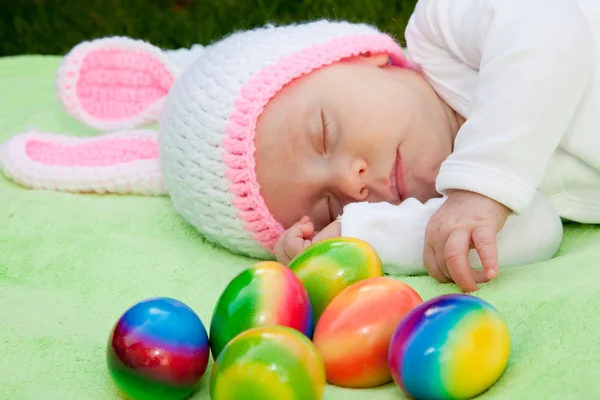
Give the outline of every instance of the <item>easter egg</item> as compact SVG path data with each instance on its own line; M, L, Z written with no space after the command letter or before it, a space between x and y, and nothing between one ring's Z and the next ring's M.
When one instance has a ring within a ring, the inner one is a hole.
M116 385L126 397L133 400L168 399L183 399L189 396L196 388L206 369L209 355L208 337L205 327L196 313L182 302L169 298L160 297L145 300L136 304L125 312L114 326L109 338L107 348L107 362L110 374Z
M320 241L308 247L290 262L289 267L300 279L308 292L313 309L313 316L316 323L327 305L344 289L354 283L368 278L384 276L380 257L371 245L361 240L347 237L339 237Z
M392 381L388 360L388 348L392 336L402 318L423 301L419 294L408 285L398 280L387 277L378 277L361 281L348 287L332 300L323 313L315 329L313 341L324 361L328 382L338 386L352 388L366 388L379 386Z
M488 389L500 378L508 362L510 351L510 336L508 328L500 313L486 301L470 295L444 295L432 299L422 304L409 313L398 326L390 342L389 361L394 381L408 394L415 398L442 399L465 399L474 397Z
M281 326L270 326L250 329L238 335L226 345L216 360L212 370L210 382L210 396L214 400L319 400L323 397L326 381L323 363L314 346L308 338L296 330Z
M217 358L224 346L232 339L245 330L256 327L270 325L279 325L293 328L312 338L313 324L312 311L308 294L297 276L287 267L276 262L267 261L258 263L242 272L231 281L218 300L213 313L210 329L210 341L213 358Z

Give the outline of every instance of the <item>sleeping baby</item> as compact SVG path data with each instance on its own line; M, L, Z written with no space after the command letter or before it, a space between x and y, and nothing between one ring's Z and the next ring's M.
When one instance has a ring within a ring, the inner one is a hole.
M208 46L166 52L146 42L116 36L82 43L65 56L57 75L57 96L70 115L106 134L83 138L60 134L29 132L14 136L1 147L0 162L6 176L27 187L78 192L169 195L176 210L208 240L237 253L287 263L312 243L329 237L348 236L365 240L377 250L388 274L428 274L441 282L454 282L465 292L477 291L478 285L496 277L500 268L525 265L550 259L561 245L562 218L584 223L600 223L600 120L595 112L600 102L596 61L598 46L591 22L600 18L600 8L592 2L548 0L541 9L536 2L480 0L455 2L420 0L406 30L408 57L394 38L369 25L326 20L236 32ZM140 128L158 122L157 129Z

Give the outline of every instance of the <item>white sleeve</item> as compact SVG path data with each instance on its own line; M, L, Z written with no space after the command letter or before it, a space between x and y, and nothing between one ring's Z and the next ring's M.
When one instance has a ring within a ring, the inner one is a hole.
M593 71L597 52L592 31L576 1L560 0L420 0L408 24L405 37L411 58L422 67L424 74L443 99L452 101L467 120L457 135L454 151L442 165L436 183L437 190L445 195L451 189L469 190L490 197L518 213L523 212L529 205L544 176L547 163L567 130L584 96ZM464 93L475 93L471 103L465 98Z
M412 198L397 206L386 203L352 203L345 207L341 218L342 236L358 238L367 242L377 251L381 259L385 273L392 275L421 275L427 273L422 259L423 255L425 230L430 217L444 202L445 198L433 199L423 204ZM499 265L503 268L530 264L551 259L561 245L563 232L560 218L544 197L537 191L531 206L519 215L511 215L497 237ZM481 262L475 250L470 250L469 260L472 267L481 269Z
M409 198L398 206L387 203L351 203L344 208L341 218L341 235L360 239L370 244L380 256L385 272L394 275L413 275L426 273L423 260L424 237L427 224L430 218L445 200L441 198L430 200L424 204L413 198Z

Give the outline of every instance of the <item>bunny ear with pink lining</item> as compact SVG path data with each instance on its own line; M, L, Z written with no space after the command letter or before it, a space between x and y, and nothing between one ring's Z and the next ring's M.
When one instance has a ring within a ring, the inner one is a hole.
M79 43L63 59L57 73L55 85L57 97L68 113L85 124L103 131L112 131L129 129L157 122L163 107L164 101L175 79L181 71L182 67L169 58L168 54L159 48L144 41L123 37L110 37Z
M76 137L52 133L30 132L19 134L6 141L0 148L0 167L9 178L28 188L78 193L103 193L153 195L166 195L159 163L158 134L152 130L126 130L94 137Z
M123 37L109 37L80 43L71 50L63 59L56 75L56 93L59 100L68 113L85 124L103 131L114 132L95 137L76 137L64 134L48 133L31 131L19 134L6 141L0 148L0 167L9 178L28 188L80 193L106 193L152 195L166 195L158 158L158 133L152 130L133 128L158 122L167 95L175 79L189 62L202 53L202 47L198 46L169 53L144 41Z

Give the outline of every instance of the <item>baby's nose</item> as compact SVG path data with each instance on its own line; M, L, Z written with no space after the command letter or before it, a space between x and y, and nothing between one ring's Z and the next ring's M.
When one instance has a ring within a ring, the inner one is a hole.
M339 184L340 190L344 197L348 197L353 201L365 201L369 194L369 191L366 180L367 170L367 166L365 162L361 160L354 161L349 168L340 171Z

